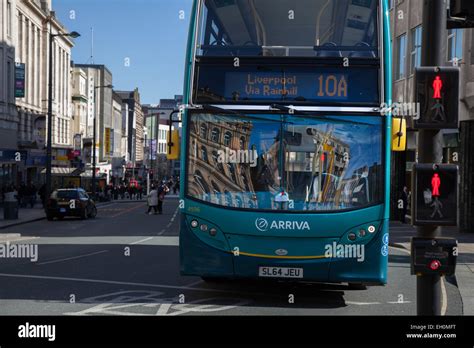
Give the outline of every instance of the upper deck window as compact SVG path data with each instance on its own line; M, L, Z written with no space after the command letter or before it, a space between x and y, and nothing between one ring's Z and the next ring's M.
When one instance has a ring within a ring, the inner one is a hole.
M203 0L200 20L198 56L244 56L343 57L378 58L377 19L378 0L218 0Z

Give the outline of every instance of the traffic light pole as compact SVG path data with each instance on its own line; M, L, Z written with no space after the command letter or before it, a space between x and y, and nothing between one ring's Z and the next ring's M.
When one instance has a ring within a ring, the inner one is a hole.
M423 33L422 66L443 66L445 61L445 36L447 16L447 5L446 0L424 0L423 5ZM417 275L417 315L441 315L441 280L440 275ZM418 163L442 163L443 152L441 140L442 136L442 131L436 130L420 129L418 133ZM438 226L418 226L417 231L418 237L431 238L439 237L442 229Z

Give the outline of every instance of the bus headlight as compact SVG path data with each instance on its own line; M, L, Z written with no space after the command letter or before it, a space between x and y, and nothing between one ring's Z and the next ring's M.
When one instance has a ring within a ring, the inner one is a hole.
M357 237L355 233L349 233L348 238L350 241L355 241Z
M216 228L212 228L209 230L209 234L214 237L215 236L217 235L217 230Z
M191 227L196 228L197 228L199 224L197 220L192 220L191 223Z
M364 229L360 229L359 232L359 237L365 237L366 235L366 230Z
M206 232L208 230L208 226L206 224L202 224L200 227L200 230L204 232Z
M368 232L370 233L374 233L376 230L375 226L372 225L368 227Z

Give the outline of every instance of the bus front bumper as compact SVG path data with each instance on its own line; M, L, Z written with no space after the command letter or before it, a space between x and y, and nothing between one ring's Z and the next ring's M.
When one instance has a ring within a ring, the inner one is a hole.
M343 282L373 284L386 284L387 279L388 245L384 244L387 223L382 224L378 232L370 242L362 247L352 249L352 255L343 254L338 255L336 248L339 242L338 238L273 238L234 234L227 234L220 240L216 240L211 243L198 232L193 231L183 219L181 223L180 240L180 256L181 274L205 277L266 279L270 278L294 281L307 281L337 283ZM291 250L304 250L303 256L292 256ZM327 252L330 246L334 246L334 255L330 256Z

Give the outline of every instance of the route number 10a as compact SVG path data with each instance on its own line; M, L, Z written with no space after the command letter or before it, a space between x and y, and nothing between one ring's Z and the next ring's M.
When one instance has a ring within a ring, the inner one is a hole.
M344 76L342 74L339 79L336 75L320 75L319 80L318 78L319 84L319 91L317 95L319 97L335 97L342 98L340 97L347 98L347 82Z

